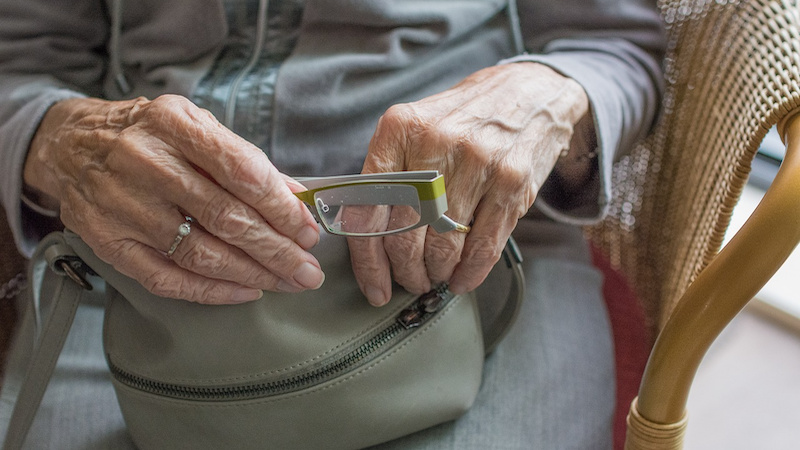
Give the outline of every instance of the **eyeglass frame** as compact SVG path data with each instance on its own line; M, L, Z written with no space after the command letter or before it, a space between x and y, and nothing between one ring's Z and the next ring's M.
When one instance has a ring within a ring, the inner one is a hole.
M306 204L317 222L330 234L352 237L376 237L405 232L424 226L429 225L439 233L454 231L465 233L469 232L471 227L457 222L445 215L448 207L444 180L444 176L435 169L425 171L412 171L330 176L322 177L294 177L296 181L303 185L308 190L294 193L296 197ZM408 227L372 233L354 233L340 232L330 229L321 216L314 196L318 192L339 187L376 184L389 185L405 185L414 187L417 191L420 219L418 223Z

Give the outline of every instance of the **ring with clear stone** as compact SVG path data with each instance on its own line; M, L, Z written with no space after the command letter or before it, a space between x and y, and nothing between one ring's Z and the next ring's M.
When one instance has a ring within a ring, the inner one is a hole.
M184 217L186 221L179 225L177 234L170 248L166 254L169 257L171 257L177 249L179 245L185 237L189 235L191 231L191 224L195 221L192 217L188 215Z

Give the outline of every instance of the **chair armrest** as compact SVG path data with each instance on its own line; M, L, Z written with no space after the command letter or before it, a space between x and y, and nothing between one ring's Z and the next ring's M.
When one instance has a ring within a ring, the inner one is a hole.
M786 260L800 241L800 110L781 122L780 130L787 147L786 156L778 174L759 205L745 224L713 261L701 272L678 302L657 339L648 362L639 391L638 401L634 401L629 419L629 433L660 434L683 434L675 430L685 425L685 410L690 388L700 362L713 342L724 328L767 282ZM658 432L643 431L637 427L660 428Z

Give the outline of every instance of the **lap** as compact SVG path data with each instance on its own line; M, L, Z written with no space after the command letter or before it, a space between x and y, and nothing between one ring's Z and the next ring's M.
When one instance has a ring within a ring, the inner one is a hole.
M457 420L375 447L380 450L419 449L499 450L524 449L610 449L615 399L613 347L609 323L601 293L602 277L588 262L554 257L551 253L542 254L540 247L527 245L521 242L526 280L526 298L514 327L485 363L483 382L475 403L466 415Z

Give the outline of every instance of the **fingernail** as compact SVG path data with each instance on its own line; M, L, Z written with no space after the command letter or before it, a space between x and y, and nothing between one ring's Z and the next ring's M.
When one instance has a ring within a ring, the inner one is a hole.
M288 283L284 280L280 280L276 286L276 289L279 291L289 293L298 293L304 291L305 289L301 287Z
M308 262L301 265L295 272L293 275L294 280L300 285L308 289L318 289L323 284L325 276L323 272L316 266Z
M308 250L315 246L319 242L320 236L319 228L316 226L306 226L297 236L296 241L299 246L306 250Z
M368 300L371 305L376 306L382 306L386 304L387 300L384 295L383 290L375 286L367 286L365 289L365 293Z
M259 299L263 296L264 292L262 290L249 288L239 288L232 293L231 301L235 303L242 303L252 301Z

